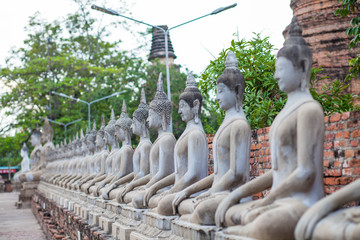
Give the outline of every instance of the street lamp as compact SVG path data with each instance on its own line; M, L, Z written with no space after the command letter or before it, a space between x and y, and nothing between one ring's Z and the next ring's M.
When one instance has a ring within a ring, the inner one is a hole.
M91 107L90 109L91 104L95 103L100 101L111 97L116 96L125 92L125 90L118 92L116 92L112 94L96 100L89 102L82 100L81 99L69 96L62 93L58 93L54 91L52 91L52 95L53 94L63 97L68 98L74 100L78 102L80 102L84 103L88 105L88 128L91 129L90 125L91 125L90 121L90 117Z
M114 10L101 7L96 5L92 5L91 8L108 14L122 17L151 27L156 28L160 30L164 33L165 43L166 66L167 86L167 93L169 101L171 101L170 80L169 66L168 53L168 34L170 30L184 25L194 21L198 20L207 16L214 15L232 8L238 5L235 3L233 4L225 7L221 7L209 13L202 16L185 22L177 25L166 30L158 26L153 25L130 17L125 16L120 14ZM172 120L171 118L170 126L171 132L172 130Z
M59 122L54 120L48 119L48 121L61 125L65 127L65 138L67 138L67 133L66 135L67 131L67 128L68 126L77 122L81 120L82 119L78 119L74 121L70 122L66 124Z

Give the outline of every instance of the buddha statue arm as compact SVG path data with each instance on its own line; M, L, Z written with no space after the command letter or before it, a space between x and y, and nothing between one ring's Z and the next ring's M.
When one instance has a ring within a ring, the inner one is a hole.
M188 169L185 174L181 177L169 191L171 193L179 192L194 183L200 180L199 173L204 167L203 161L208 161L207 151L202 151L203 148L208 149L208 144L203 132L199 131L193 131L189 137L187 144L188 146Z
M170 174L174 172L174 153L175 141L173 137L169 136L165 136L164 138L160 140L161 142L159 148L159 169L158 171L147 184L146 186L147 188L151 186L158 181L162 179Z
M324 135L324 116L320 105L316 103L308 103L299 108L297 115L297 167L291 174L266 196L262 202L263 206L267 205L278 199L288 197L298 193L305 193L312 189L317 174L322 174L322 169L318 169L318 166L322 163Z
M166 187L171 185L174 184L175 180L175 173L173 173L160 180L147 189L144 195L143 201L144 201L143 205L147 206L148 202L153 195L159 190Z
M118 186L131 181L134 177L134 173L132 172L117 180L113 183L111 184L113 184L112 188L114 188Z
M208 176L193 184L189 186L183 190L177 193L172 202L172 203L174 214L177 212L175 211L177 207L183 200L187 198L193 194L209 188L210 188L213 182L214 178L214 174L212 174Z
M129 174L129 169L133 170L132 169L132 164L133 151L129 149L127 149L121 153L121 162L119 171L114 177L111 181L110 184L112 184L118 180ZM130 164L131 166L129 166Z
M149 162L150 156L151 144L146 144L148 143L144 144L143 148L141 152L140 169L139 173L136 175L134 179L136 180L141 178L149 174L150 170L150 160Z
M248 181L249 164L250 154L250 150L251 130L249 125L246 121L242 120L238 120L232 124L230 135L230 146L229 151L230 163L230 167L228 171L215 183L215 181L210 191L212 193L219 192L229 190L245 183Z
M121 193L122 198L129 192L133 190L136 187L144 185L148 183L152 177L152 175L150 174L147 175L137 180L133 181L126 185L126 186Z
M324 198L315 204L309 209L305 213L301 218L298 223L296 227L295 232L296 239L311 239L314 230L317 223L324 217L335 210L347 203L354 201L360 201L360 180L356 180L358 181L353 182L332 194Z
M225 215L227 210L232 206L240 202L241 199L247 197L265 190L272 186L273 178L273 171L271 170L264 174L254 179L239 187L230 193L219 205L216 211L215 218L216 225L220 227L225 223Z

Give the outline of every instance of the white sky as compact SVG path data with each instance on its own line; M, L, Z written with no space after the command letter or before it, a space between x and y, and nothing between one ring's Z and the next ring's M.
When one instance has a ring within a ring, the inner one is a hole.
M130 0L126 1L133 18L155 25L162 25L166 24L171 27L206 14L220 7L227 6L233 3L237 3L237 7L215 15L210 16L169 31L171 39L177 58L174 63L187 67L198 74L205 68L213 57L211 55L217 56L220 51L230 45L234 33L238 32L241 38L251 39L253 32L260 32L265 36L270 36L270 42L278 48L282 47L283 39L282 32L292 19L292 12L289 6L291 0L278 0L274 1L264 0L183 0L179 1L167 0ZM4 60L12 46L21 47L26 36L24 29L28 22L29 16L33 16L35 12L39 11L42 17L51 21L77 10L77 5L71 0L0 0L2 4L0 8L0 30L1 34L0 43L0 65L4 66ZM141 39L136 39L136 36L125 33L119 29L114 29L112 38L120 38L124 43L123 47L129 49L135 48ZM103 21L114 21L117 17L108 15L92 10L95 17L103 17ZM119 11L122 4L118 1L108 0L105 6ZM145 31L148 26L138 25L133 28L137 31ZM104 0L94 2L100 6L104 4ZM147 51L144 55L149 54Z

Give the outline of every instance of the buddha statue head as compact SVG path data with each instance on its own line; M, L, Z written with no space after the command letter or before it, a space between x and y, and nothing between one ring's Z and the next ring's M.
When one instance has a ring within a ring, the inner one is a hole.
M115 116L113 108L111 112L111 117L109 122L107 126L104 129L104 140L105 144L109 145L110 146L115 144L115 135L114 137L115 131L115 122L116 124Z
M86 138L83 132L83 129L81 129L80 137L81 147L81 154L83 155L87 155L89 152L89 150L86 143ZM87 132L89 131L87 128Z
M245 81L243 76L238 68L238 61L235 55L232 51L229 51L225 61L225 69L223 73L219 77L217 80L217 90L216 99L218 100L220 108L226 111L235 105L236 112L241 110L242 106L243 97L245 85Z
M38 124L35 129L32 132L31 138L31 142L32 146L37 146L41 144L41 138L42 134L39 129L39 128Z
M311 65L312 67L312 52L302 36L302 30L297 20L297 16L294 16L290 25L288 36L284 43L284 46L278 51L276 64L275 79L278 79L278 84L281 91L288 93L293 91L297 89L304 91L309 88Z
M133 121L131 127L133 133L139 136L146 137L149 135L149 134L148 124L146 120L148 118L149 112L149 108L146 102L145 92L143 88L142 88L141 92L141 96L140 103L138 107L133 113Z
M178 113L180 114L182 119L184 122L188 122L193 119L194 119L195 123L199 123L200 122L200 118L202 101L202 96L198 88L194 77L192 73L189 73L187 79L186 83L186 87L184 91L180 96L179 99L180 99L179 104L179 109Z
M162 128L163 132L167 130L170 124L172 109L172 105L171 101L169 101L163 89L163 86L162 73L160 73L159 78L157 85L157 91L155 95L155 98L150 102L149 111L148 123L150 128L158 129Z
M123 100L122 111L122 112L118 120L116 121L115 126L116 131L115 132L115 137L117 141L127 141L127 143L130 139L131 131L131 127L132 121L129 117L127 113L127 109L125 100Z
M104 135L105 135L104 131L105 127L105 119L103 115L101 117L101 126L99 130L98 130L96 134L96 138L95 143L98 150L99 148L99 150L103 148L105 144L104 139Z
M52 141L53 137L54 134L53 129L50 123L49 122L47 117L45 117L44 122L43 128L42 131L42 136L41 138L43 143L47 143Z
M29 150L26 145L27 144L23 143L23 147L21 149L20 154L22 158L28 157L29 151Z
M94 118L93 124L93 128L90 132L90 129L87 129L87 133L85 137L85 140L87 147L91 153L94 153L96 149L95 143L97 134L96 126L96 122Z

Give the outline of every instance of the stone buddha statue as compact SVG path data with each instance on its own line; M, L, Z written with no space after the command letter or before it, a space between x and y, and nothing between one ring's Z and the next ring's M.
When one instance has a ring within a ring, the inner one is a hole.
M150 166L149 159L151 146L152 144L150 140L148 124L147 124L146 120L148 116L149 109L146 103L145 91L142 88L141 95L141 99L138 108L134 111L133 115L133 119L131 127L132 133L140 137L140 141L134 152L132 162L133 160L133 172L125 176L123 179L128 181L130 185L138 180L143 178L150 173ZM125 185L119 185L117 188L111 191L109 195L109 199L115 199L118 194L121 194L124 189Z
M41 141L41 135L42 135L39 129L38 124L35 129L32 132L31 139L31 143L34 148L30 155L30 159L31 164L30 171L32 171L37 168L40 162L40 157L42 148ZM22 183L23 182L27 181L26 177L26 173L23 173L19 175L19 179Z
M23 158L21 164L21 170L15 174L13 178L15 182L19 182L20 181L19 177L20 175L25 173L29 171L30 169L30 160L28 154L29 154L29 150L26 145L27 144L23 143L23 147L21 148L20 153L21 157Z
M101 187L102 188L112 180L116 173L117 155L118 151L120 150L118 141L116 140L115 135L115 122L116 124L115 115L113 110L112 108L111 118L108 124L104 129L104 140L105 144L111 147L111 151L106 160L105 169L106 175L105 179L95 184L95 186L90 187L90 188L89 192L94 196L99 196L100 192Z
M65 187L65 185L68 181L77 176L78 172L78 168L80 167L81 161L79 161L79 160L81 153L81 141L80 141L78 132L77 131L74 139L72 143L73 148L73 154L70 160L70 164L68 166L68 174L59 182L59 186L64 187Z
M157 212L162 215L173 215L172 202L177 193L196 182L202 179L208 175L208 145L205 133L200 119L202 100L202 96L197 86L195 79L191 73L189 73L184 92L180 95L179 108L178 112L181 116L182 120L186 122L186 127L184 131L177 141L175 147L174 154L175 172L155 184L146 190L144 201L144 204L151 208L158 207ZM159 190L170 185L174 185L170 189L158 194L154 194Z
M75 190L79 190L79 187L84 183L94 178L95 174L91 174L95 171L90 171L95 168L94 167L94 161L96 157L96 147L95 143L97 131L96 128L96 123L94 119L93 124L93 129L90 131L88 128L87 133L85 136L84 142L89 152L86 158L83 162L82 167L82 173L83 171L82 177L75 182L74 183L71 187L71 188Z
M222 201L218 208L216 215L216 225L234 226L225 229L225 233L260 239L293 239L296 224L305 211L324 196L324 192L322 175L323 167L324 115L321 105L313 99L309 91L310 72L312 64L312 53L302 36L302 30L294 16L290 26L289 35L284 44L277 54L276 68L274 77L278 80L279 89L287 94L287 101L284 107L276 117L271 126L269 136L272 164L272 169L259 177L238 188ZM265 198L248 203L236 204L243 198L262 191L271 187L271 191Z
M123 200L123 202L128 203L132 201L133 206L137 208L144 208L143 201L143 197L146 189L150 187L157 182L174 172L174 148L176 141L175 137L169 130L172 108L172 104L168 99L163 89L162 73L160 74L157 86L157 91L154 99L150 103L148 120L149 127L155 129L158 133L158 137L153 144L150 151L150 174L126 186L117 200ZM138 188L133 191L131 191L136 187Z
M122 112L119 118L115 124L115 130L116 128L115 135L116 141L121 141L122 145L120 149L117 154L118 155L115 164L119 165L116 170L114 178L111 181L101 192L103 199L109 199L109 192L118 186L130 181L132 177L127 175L133 172L133 165L132 161L133 157L133 149L131 145L131 129L132 121L129 117L127 113L126 103L124 99L123 101ZM116 195L112 197L116 198Z
M346 204L360 200L360 180L357 180L349 184L322 199L309 208L300 219L295 230L295 236L297 240L309 239L316 240L326 239L349 240L354 240L359 239L360 233L360 207L358 206L346 208L341 208Z
M53 134L54 134L51 125L48 120L45 116L42 132L41 139L44 144L41 149L40 154L40 161L38 165L33 169L27 173L26 172L26 177L27 181L39 181L40 179L41 174L43 173L47 163L48 162L46 158L49 152L53 151L55 148L53 142L52 144Z
M99 130L97 131L95 141L96 148L96 152L93 158L93 164L90 164L90 174L89 179L84 180L84 181L79 187L79 189L84 192L89 194L89 188L95 184L105 179L107 175L106 174L106 160L109 154L109 151L105 143L104 138L105 121L104 116L102 116L101 121L101 126Z
M225 117L214 138L213 145L214 167L214 173L191 185L180 192L176 195L172 203L174 212L178 210L182 220L203 225L215 225L214 217L217 206L232 190L245 183L249 180L249 168L251 129L243 111L242 104L245 82L243 77L238 68L238 62L233 52L229 51L225 63L225 70L217 80L217 90L216 99L218 100L220 108L225 111ZM189 196L195 194L199 194L202 191L206 191L194 198Z

